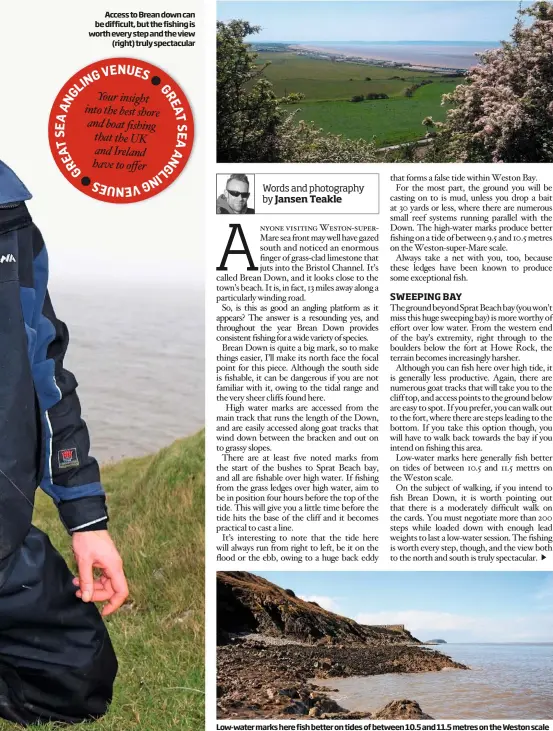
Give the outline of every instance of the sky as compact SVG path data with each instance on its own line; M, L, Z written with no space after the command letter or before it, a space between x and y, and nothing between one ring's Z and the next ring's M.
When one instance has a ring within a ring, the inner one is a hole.
M351 618L362 624L404 624L411 633L420 640L443 639L447 642L553 642L553 572L419 572L395 572L373 571L366 572L255 572L283 588L290 588L301 598L319 603L322 607Z
M249 1L219 0L218 5L218 20L243 19L262 27L261 32L253 38L257 41L379 41L420 40L481 41L496 42L507 38L512 29L519 2L483 1L396 0L375 1L339 0L281 0Z

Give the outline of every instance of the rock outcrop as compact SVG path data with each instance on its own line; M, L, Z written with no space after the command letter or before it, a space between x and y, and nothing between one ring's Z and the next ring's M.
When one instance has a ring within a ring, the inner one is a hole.
M261 577L245 572L220 572L217 576L217 597L219 642L224 645L228 634L253 633L276 637L285 637L311 643L375 643L390 644L421 643L406 630L400 631L359 624L353 620L328 611L313 602L301 600L291 589L283 589Z
M405 719L432 719L432 717L424 713L416 701L406 700L395 700L390 702L380 710L373 714L374 719L398 720Z

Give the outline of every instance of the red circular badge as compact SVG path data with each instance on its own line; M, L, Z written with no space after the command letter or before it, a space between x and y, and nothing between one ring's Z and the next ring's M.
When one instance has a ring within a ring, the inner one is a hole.
M115 203L130 203L150 198L168 187L184 169L190 155L194 136L194 123L189 103L182 89L166 72L147 62L129 58L112 58L95 62L76 73L62 88L56 98L49 119L49 141L52 154L60 171L73 186L95 199Z

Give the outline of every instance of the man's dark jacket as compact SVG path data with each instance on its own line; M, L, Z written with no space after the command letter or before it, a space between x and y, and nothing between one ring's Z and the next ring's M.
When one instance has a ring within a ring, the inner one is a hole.
M0 560L12 552L23 540L31 525L35 491L38 485L52 497L58 508L62 522L69 532L105 528L107 519L105 496L100 480L98 464L89 454L89 438L77 395L75 376L64 368L63 361L68 343L68 332L65 324L56 318L47 289L48 259L44 242L24 203L32 196L10 168L0 161Z
M216 214L228 214L239 215L229 205L224 195L220 195L217 199L217 203ZM256 209L245 207L241 214L254 214Z

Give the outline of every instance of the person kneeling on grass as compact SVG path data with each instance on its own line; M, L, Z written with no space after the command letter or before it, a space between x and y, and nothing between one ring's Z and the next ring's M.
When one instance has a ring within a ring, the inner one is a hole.
M118 609L129 595L121 558L107 531L108 515L97 462L89 454L89 437L76 392L76 377L62 366L69 339L66 325L56 318L47 289L48 259L42 236L31 219L25 203L32 196L9 167L0 162L0 717L27 726L35 722L57 721L71 724L102 717L111 701L118 662L96 601L107 601L101 613L104 617ZM80 576L74 577L46 534L31 524L35 490L38 485L55 500L62 523L70 535ZM93 566L103 571L100 579L93 579Z

